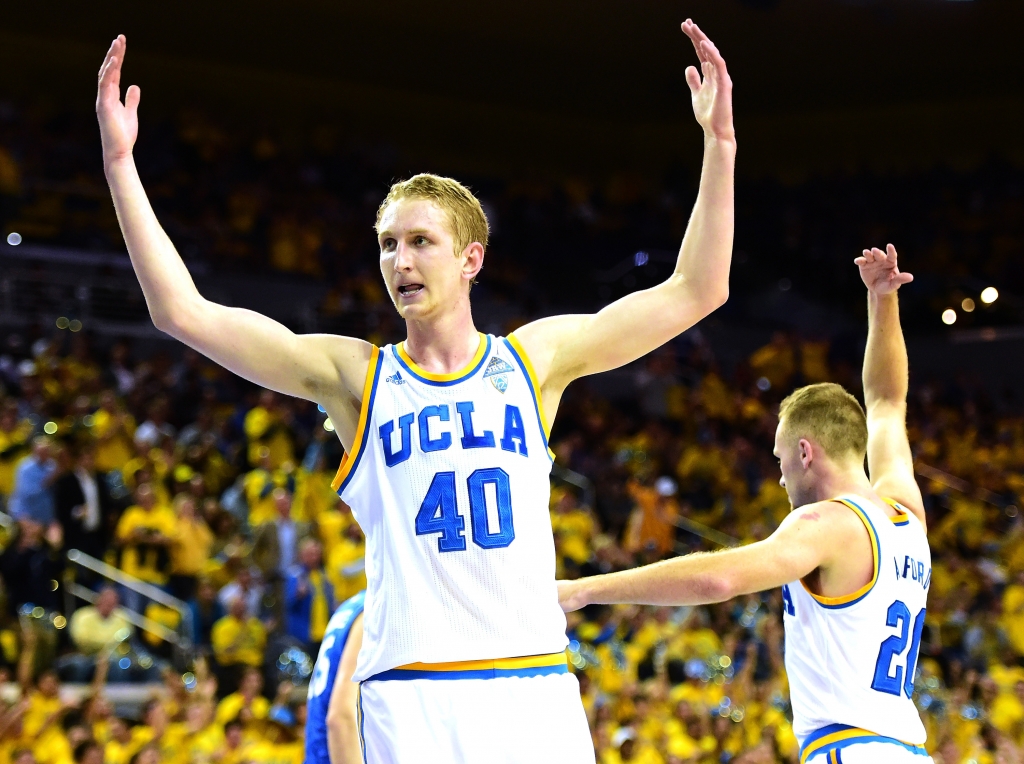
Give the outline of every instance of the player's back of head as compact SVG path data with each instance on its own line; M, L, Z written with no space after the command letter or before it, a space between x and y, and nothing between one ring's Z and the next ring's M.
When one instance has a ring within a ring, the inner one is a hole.
M780 405L779 416L782 437L795 441L801 438L808 438L817 443L831 459L838 461L854 460L862 462L866 454L868 438L866 416L863 408L856 398L836 383L820 383L799 388L784 399Z
M422 173L393 184L378 210L375 228L379 230L381 220L386 209L391 203L404 199L422 199L432 201L447 214L456 256L470 244L477 241L486 249L489 237L489 224L480 202L469 189L454 179L426 173Z

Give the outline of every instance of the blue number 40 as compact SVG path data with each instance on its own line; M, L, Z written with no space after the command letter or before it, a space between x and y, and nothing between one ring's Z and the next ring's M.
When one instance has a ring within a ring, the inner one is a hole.
M512 514L509 475L500 468L488 468L475 470L467 479L472 535L474 543L484 549L508 547L515 538ZM415 530L417 535L439 534L438 547L440 552L462 551L468 547L464 536L465 518L458 512L455 473L448 471L435 474L415 518ZM489 483L494 486L497 509L498 531L491 533L488 526L486 488Z
M900 629L899 635L890 636L881 643L871 686L874 690L898 696L903 692L910 699L914 689L914 677L925 619L926 609L922 608L913 620L912 637L907 655L906 670L900 665L895 666L894 673L890 674L894 657L899 657L907 650L911 627L911 617L908 607L901 601L895 600L887 611L886 625Z

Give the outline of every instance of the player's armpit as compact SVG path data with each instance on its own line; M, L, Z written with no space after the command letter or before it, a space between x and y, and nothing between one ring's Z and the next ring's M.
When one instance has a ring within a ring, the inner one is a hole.
M728 292L724 289L719 293L699 293L680 275L674 275L668 280L654 287L627 295L594 314L564 315L540 320L518 329L515 333L531 357L542 385L548 382L564 387L574 379L620 367L643 356L668 342L695 324L725 302Z
M197 297L177 307L173 315L158 327L239 376L269 389L322 404L331 415L343 443L348 447L353 436L372 345L362 340L332 335L299 335L273 319L250 310L224 306Z
M869 406L867 418L868 432L868 473L874 490L881 496L897 501L915 514L922 524L926 522L921 491L915 477L913 458L906 429L904 405L879 402Z
M328 748L331 764L361 764L363 758L359 735L358 702L359 685L352 681L363 636L363 617L361 613L353 623L343 651L332 691L327 714L327 726Z

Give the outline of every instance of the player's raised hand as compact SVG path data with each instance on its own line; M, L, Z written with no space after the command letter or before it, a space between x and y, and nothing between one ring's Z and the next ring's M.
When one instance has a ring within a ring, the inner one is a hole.
M732 83L724 60L717 48L692 20L688 19L681 26L683 31L692 41L700 63L700 73L695 66L686 67L685 76L690 90L695 117L704 130L706 136L729 140L735 140L732 109Z
M134 85L128 88L123 105L120 96L120 77L126 49L126 38L120 34L111 44L99 72L96 111L100 128L104 161L105 165L130 156L138 133L138 119L137 112L140 99L140 88Z
M900 271L897 264L897 253L893 244L888 244L885 252L877 248L865 249L860 257L856 258L854 262L858 265L861 277L866 287L877 294L885 294L897 291L903 284L910 283L913 279L912 274Z

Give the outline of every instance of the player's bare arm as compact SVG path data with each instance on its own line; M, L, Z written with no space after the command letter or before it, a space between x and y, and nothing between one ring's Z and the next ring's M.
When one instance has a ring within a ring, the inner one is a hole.
M359 764L364 760L359 739L357 706L358 702L358 684L352 681L358 654L362 644L363 632L363 617L361 613L354 621L344 648L329 703L327 718L327 732L329 756L331 764Z
M923 525L925 521L922 496L914 475L913 459L906 430L906 417L909 376L908 356L899 318L898 289L913 280L913 275L899 271L896 248L890 243L884 251L877 248L863 250L863 255L855 260L868 291L869 330L863 369L863 381L868 427L868 468L873 488L879 495L894 499L913 511Z
M866 530L855 514L837 502L825 501L806 505L792 512L768 539L736 548L707 553L696 553L629 570L558 583L560 604L566 612L592 604L642 604L664 606L698 605L722 602L737 596L771 589L804 578L817 571L824 596L837 596L854 590L864 584L865 572L862 566L848 564L851 539L863 537L865 550L870 555Z
M129 86L121 103L120 82L127 44L123 35L111 44L99 73L96 110L101 132L104 167L122 233L155 326L244 378L282 393L315 401L325 406L346 448L354 438L362 389L371 351L370 345L362 340L325 335L297 335L270 318L251 311L219 305L202 298L180 256L159 223L143 188L132 154L137 135L140 88Z
M667 281L655 287L626 296L593 315L568 315L539 320L514 332L532 361L542 387L545 409L553 415L563 390L575 378L616 368L633 361L659 347L698 322L726 301L734 231L734 172L736 144L732 113L732 85L723 56L697 25L688 20L681 27L692 42L700 63L700 73L693 65L685 70L695 116L704 132L705 151L699 193L681 246L675 271Z

